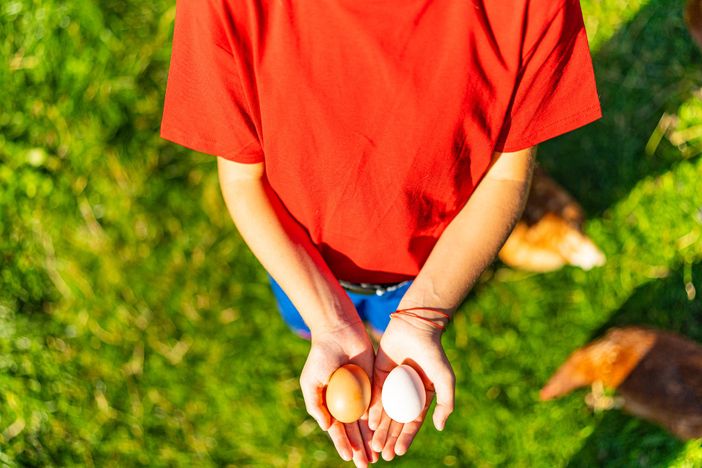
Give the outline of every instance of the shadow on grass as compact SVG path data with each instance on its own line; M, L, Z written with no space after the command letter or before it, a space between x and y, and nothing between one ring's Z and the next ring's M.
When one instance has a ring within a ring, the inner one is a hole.
M608 329L615 326L638 325L648 326L681 334L686 336L695 341L702 342L702 262L687 264L680 269L670 273L666 278L649 282L637 288L624 305L598 330L593 333L591 339L601 336ZM686 293L685 284L691 278L696 290L695 296L691 301Z
M608 322L590 337L594 339L604 334L609 328L617 326L640 325L676 332L702 343L702 301L699 296L702 292L702 262L686 266L663 279L649 282L638 288L616 314L611 317ZM592 434L579 451L570 461L568 465L573 467L588 466L665 466L676 457L685 444L659 427L615 410L605 413ZM690 301L685 289L685 284L691 277L697 289L697 297Z
M635 419L617 410L605 412L593 433L587 440L577 454L565 465L570 468L581 467L610 466L614 467L629 466L668 466L676 457L685 444L665 431L665 430L647 422Z
M683 157L679 151L663 141L656 151L647 153L646 146L663 113L675 113L682 103L690 98L702 80L699 55L684 26L683 15L684 2L680 0L651 0L634 18L625 25L593 56L604 115L602 120L580 131L543 145L540 154L542 164L576 196L590 216L599 214L627 194L642 178L664 172ZM592 333L591 340L603 335L612 326L643 325L679 333L702 343L702 263L686 265L661 279L651 281L639 287L619 310L599 329ZM568 463L569 467L592 466L666 466L678 456L685 444L659 427L615 410L603 413L593 432ZM689 299L684 286L692 278L697 290L696 299Z
M644 7L592 56L604 115L600 121L554 141L544 143L540 148L539 159L547 170L566 187L581 203L590 216L599 214L616 201L626 196L639 180L647 176L663 172L681 158L679 151L665 151L670 145L665 139L654 153L647 156L645 147L664 112L674 113L702 82L702 71L699 53L686 30L683 18L684 0L652 0Z

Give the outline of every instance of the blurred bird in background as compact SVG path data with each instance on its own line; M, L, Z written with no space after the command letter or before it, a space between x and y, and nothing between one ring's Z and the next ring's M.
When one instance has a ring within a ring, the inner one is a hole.
M499 253L500 260L508 266L528 271L541 272L554 271L566 265L573 265L587 270L605 264L605 256L583 232L584 213L582 208L568 192L551 178L541 167L537 167L533 175L531 190L522 216Z
M562 396L579 387L593 384L593 392L587 402L592 406L603 408L619 407L631 414L659 424L681 439L693 439L702 437L702 345L674 333L639 327L612 328L604 337L575 351L557 371L540 391L540 399L547 400ZM598 404L597 397L603 394L602 388L617 390L618 398L604 398L606 405Z
M534 272L547 272L559 269L566 265L576 266L587 270L604 264L606 260L605 256L583 232L584 215L582 208L568 192L547 175L543 168L537 167L534 174L531 191L522 218L517 224L498 255L502 262L511 267ZM698 46L702 49L702 0L688 0L685 9L685 20L691 36Z

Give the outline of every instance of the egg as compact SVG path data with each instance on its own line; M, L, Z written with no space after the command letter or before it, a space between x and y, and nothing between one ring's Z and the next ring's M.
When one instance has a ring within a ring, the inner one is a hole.
M418 374L411 366L405 365L398 366L389 373L383 385L381 399L383 408L389 417L395 421L401 423L408 423L415 420L420 415L424 408L426 401L426 391L422 381Z
M344 423L351 423L357 421L366 411L369 405L371 396L371 388L369 378L362 368L354 364L348 364L339 368L331 375L325 391L325 399L327 408L332 416L337 420Z

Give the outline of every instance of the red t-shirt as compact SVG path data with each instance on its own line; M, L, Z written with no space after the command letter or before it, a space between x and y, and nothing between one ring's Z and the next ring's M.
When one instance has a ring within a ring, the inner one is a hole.
M446 226L464 205L490 165L494 151L509 152L527 148L588 123L602 116L579 1L569 0L178 0L171 62L160 136L198 151L245 163L265 162L267 179L292 216L305 228L336 276L347 281L385 283L415 277Z

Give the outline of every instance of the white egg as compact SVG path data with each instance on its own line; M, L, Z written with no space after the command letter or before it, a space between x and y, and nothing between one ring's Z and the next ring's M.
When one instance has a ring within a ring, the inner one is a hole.
M391 371L388 375L383 385L382 392L382 406L390 418L400 423L408 423L415 420L419 416L423 409L426 402L426 392L422 380L416 371L411 367L407 365L400 365Z

